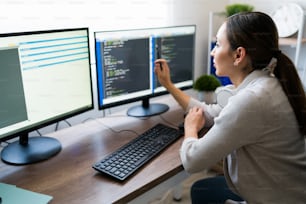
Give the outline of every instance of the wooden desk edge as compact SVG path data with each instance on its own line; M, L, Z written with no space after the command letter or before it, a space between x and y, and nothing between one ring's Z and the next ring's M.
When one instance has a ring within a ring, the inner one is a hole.
M96 203L96 201L105 201L108 203L126 203L146 192L179 173L183 170L183 166L179 160L179 156L176 151L178 149L183 138L180 139L165 151L173 153L170 159L176 159L173 163L169 164L167 160L156 160L148 166L147 170L154 169L158 169L160 162L164 162L168 163L164 171L159 175L138 186L138 183L132 182L127 185L136 187L130 191L126 188L122 191L111 196L107 195L104 200L104 193L110 193L120 186L106 178L94 179L92 169L88 167L96 160L117 148L118 145L114 143L111 139L114 133L107 128L108 125L113 123L114 118L107 117L98 120L88 121L87 123L81 124L49 134L61 140L63 147L61 153L47 161L27 166L12 166L4 164L0 164L0 168L5 172L0 178L5 182L10 183L29 190L54 196L52 203L67 203L67 201L73 203L77 202L73 196L79 196L80 199L88 199L90 195L94 196L91 203ZM129 128L142 132L146 129L163 120L169 121L173 124L178 124L183 119L183 112L170 96L161 98L162 101L168 100L171 104L171 110L167 112L162 116L162 120L158 117L153 117L148 120L140 120L134 123L134 119L126 117L117 121L116 126L121 127L130 124ZM83 196L79 194L81 190L76 185L71 188L67 187L74 184L91 186L93 181L97 183L92 194L88 188ZM135 137L131 132L130 134L118 134L117 140L119 137L122 144ZM73 164L77 164L77 168L84 169L74 174L67 174L63 172L70 172L73 168ZM146 170L141 174L135 177L140 179L148 174ZM79 180L79 176L86 176L85 179ZM101 189L106 187L106 191ZM103 194L98 193L102 190ZM70 136L75 133L74 137ZM63 163L64 166L58 165ZM66 197L65 193L69 193Z
M119 204L126 203L132 200L146 192L150 190L159 184L172 177L184 170L183 166L181 165L175 168L171 171L155 180L143 186L139 189L118 200L113 203L115 204Z

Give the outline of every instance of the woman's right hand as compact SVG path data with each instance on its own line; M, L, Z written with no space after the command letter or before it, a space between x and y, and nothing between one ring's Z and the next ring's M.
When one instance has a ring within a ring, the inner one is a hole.
M167 91L171 94L184 110L187 108L190 100L190 96L189 96L181 90L174 85L171 80L170 73L170 69L166 60L164 59L157 59L155 62L154 72L157 77L159 82L163 87L167 89Z
M172 82L170 76L170 70L168 65L165 59L157 59L155 62L155 64L154 71L161 85L162 85L166 88L173 83Z

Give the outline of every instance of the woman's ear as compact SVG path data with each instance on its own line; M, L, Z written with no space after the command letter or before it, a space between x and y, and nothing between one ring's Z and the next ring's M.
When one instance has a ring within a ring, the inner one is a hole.
M234 59L234 65L237 66L246 58L246 49L243 47L238 47L233 53L234 57L233 55Z

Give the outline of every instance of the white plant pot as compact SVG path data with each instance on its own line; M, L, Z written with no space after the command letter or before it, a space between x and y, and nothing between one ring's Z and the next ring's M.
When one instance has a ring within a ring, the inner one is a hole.
M211 104L216 103L216 95L214 91L199 91L198 94L198 100L202 102L205 102L207 104Z

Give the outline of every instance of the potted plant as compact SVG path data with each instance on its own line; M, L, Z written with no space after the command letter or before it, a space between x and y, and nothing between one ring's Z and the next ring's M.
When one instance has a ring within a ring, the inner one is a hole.
M215 95L215 91L217 87L221 86L221 83L217 77L213 75L204 74L197 78L192 88L198 91L198 99L201 101L203 101L208 104L215 103L216 99Z
M254 7L248 4L242 4L236 3L238 4L233 4L227 5L225 9L226 11L226 16L228 17L234 14L241 12L248 12L253 11Z

